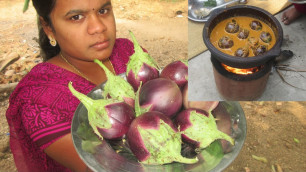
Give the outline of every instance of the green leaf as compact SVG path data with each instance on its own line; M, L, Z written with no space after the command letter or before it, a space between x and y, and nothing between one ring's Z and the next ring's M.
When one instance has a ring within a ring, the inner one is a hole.
M212 143L207 147L200 153L203 157L205 161L204 166L205 171L208 171L216 167L220 162L224 156L224 155L221 143L218 141L216 141Z
M82 122L79 126L76 133L77 133L78 136L83 140L95 141L99 141L98 137L97 136L93 131L92 127L91 127L84 122Z
M293 142L300 143L300 141L296 138L292 139L295 141Z
M95 148L103 142L100 141L96 142L98 141L83 140L82 143L82 149L87 152L90 153L94 154L96 152Z
M23 13L27 11L29 5L29 1L31 0L25 0L23 9Z
M217 4L216 0L209 0L204 2L204 7L216 7L217 5Z
M95 153L95 149L98 145L102 144L102 142L97 136L94 132L92 128L92 127L89 126L88 123L82 122L79 126L76 133L82 140L81 145L83 150L89 153Z
M267 163L268 162L267 158L263 157L255 156L257 155L252 155L252 158L259 161L264 162L262 163Z

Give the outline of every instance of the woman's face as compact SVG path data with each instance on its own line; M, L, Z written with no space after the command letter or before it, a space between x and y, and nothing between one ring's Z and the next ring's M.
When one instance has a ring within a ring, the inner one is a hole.
M50 15L51 20L53 25L54 31L51 33L58 43L63 53L67 56L80 59L91 61L96 58L102 60L108 58L112 52L116 37L116 31L115 20L111 4L111 0L57 0L54 8Z

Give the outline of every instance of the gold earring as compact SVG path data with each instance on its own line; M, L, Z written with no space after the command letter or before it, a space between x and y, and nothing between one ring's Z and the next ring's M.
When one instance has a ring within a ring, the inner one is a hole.
M51 45L51 46L55 47L57 44L56 40L54 39L50 36L49 39L51 41L49 41Z

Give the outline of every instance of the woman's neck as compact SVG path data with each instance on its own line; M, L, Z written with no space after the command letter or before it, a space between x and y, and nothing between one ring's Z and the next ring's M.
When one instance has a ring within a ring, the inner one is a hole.
M71 62L63 56L61 58L60 54L56 56L47 61L47 62L55 65L65 69L78 75L84 78L90 82L96 85L98 85L106 81L107 79L106 75L103 69L97 64L93 62L83 61L79 61L81 60ZM111 62L109 59L107 59L101 62L108 68L108 69L114 73L115 72Z

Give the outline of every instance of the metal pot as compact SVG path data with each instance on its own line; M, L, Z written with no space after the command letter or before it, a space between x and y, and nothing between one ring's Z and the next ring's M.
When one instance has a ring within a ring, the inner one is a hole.
M280 55L281 50L281 46L283 39L283 31L281 26L279 22L273 15L266 11L260 8L252 6L244 5L237 5L239 6L228 7L230 8L218 9L214 10L211 14L203 29L203 39L205 44L213 57L217 59L221 62L232 67L241 68L249 68L259 66L264 64L270 60ZM277 40L274 46L270 50L263 54L249 58L237 57L226 54L220 51L211 43L210 38L211 33L214 27L220 22L226 19L235 16L246 16L255 18L267 24L271 27L274 33Z

